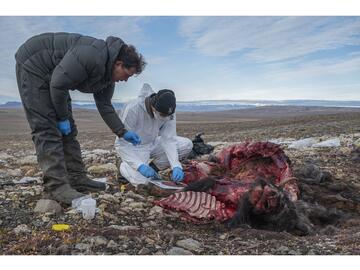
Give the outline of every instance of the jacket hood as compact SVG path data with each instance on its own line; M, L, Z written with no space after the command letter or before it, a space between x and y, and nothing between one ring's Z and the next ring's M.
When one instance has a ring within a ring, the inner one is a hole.
M113 67L122 46L125 44L123 40L117 37L112 36L108 36L106 40L106 44L108 49L108 60L106 68L106 75L108 80L110 80L112 75Z

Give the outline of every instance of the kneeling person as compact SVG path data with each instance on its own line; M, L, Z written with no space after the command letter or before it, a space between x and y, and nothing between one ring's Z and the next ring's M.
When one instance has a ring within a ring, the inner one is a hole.
M142 139L140 145L135 146L128 142L122 138L117 137L115 143L115 148L122 161L120 165L120 172L132 185L147 184L150 178L154 177L156 173L156 169L162 170L171 167L172 171L171 177L174 182L183 181L184 175L180 161L185 158L191 152L193 145L191 140L176 135L176 118L175 114L176 102L174 91L164 89L155 94L149 84L144 84L140 94L137 99L126 104L119 114L120 118L124 124L126 129L136 132ZM149 166L150 159L155 166Z

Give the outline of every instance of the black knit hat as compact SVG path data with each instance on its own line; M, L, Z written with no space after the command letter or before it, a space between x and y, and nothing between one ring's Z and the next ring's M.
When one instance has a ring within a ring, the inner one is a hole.
M151 105L159 112L164 114L169 115L173 114L175 112L176 104L176 100L175 95L173 91L168 89L164 89L159 91L157 92L159 93L151 95Z

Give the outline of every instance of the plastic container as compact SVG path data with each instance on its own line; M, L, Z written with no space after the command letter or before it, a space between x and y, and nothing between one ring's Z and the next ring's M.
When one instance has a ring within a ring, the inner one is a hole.
M96 207L96 202L95 200L91 198L88 198L81 201L80 208L82 212L83 218L89 220L94 218L95 217Z
M89 220L94 218L95 217L96 207L96 200L92 199L90 195L88 195L72 200L72 207L78 211L82 213L84 219L88 219Z

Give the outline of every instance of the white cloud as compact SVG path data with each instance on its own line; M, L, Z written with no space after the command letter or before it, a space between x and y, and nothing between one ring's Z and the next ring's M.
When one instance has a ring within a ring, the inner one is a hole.
M260 62L269 61L279 61L301 56L321 50L337 48L347 45L360 45L360 17L243 17L186 17L181 22L179 29L179 33L187 39L189 45L203 54L213 56L227 56L233 53L242 53L252 59Z

